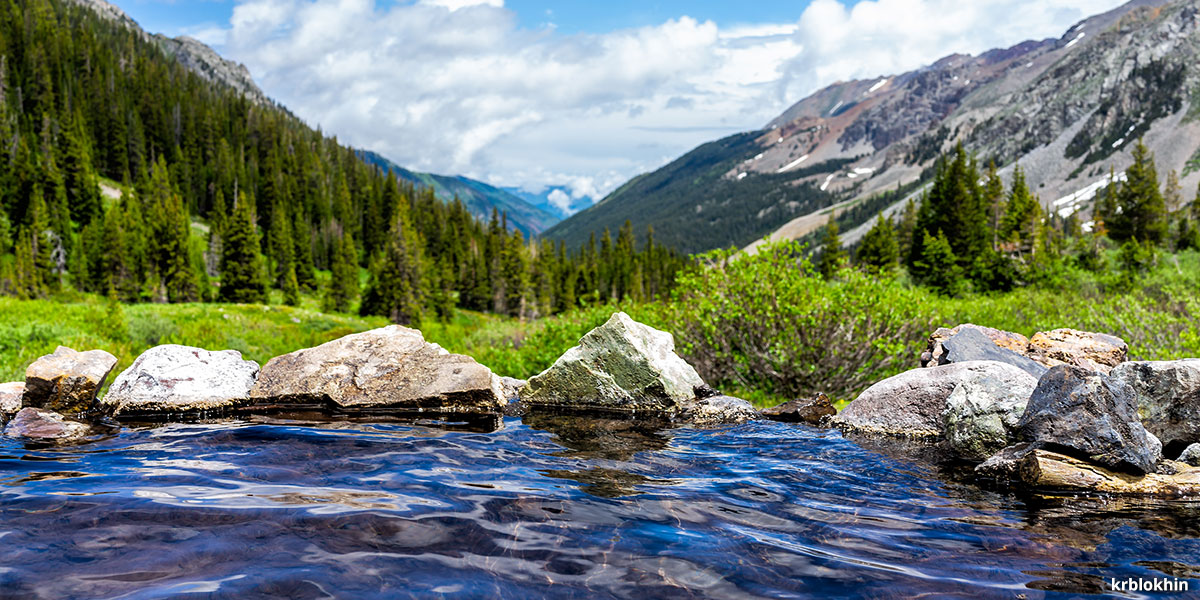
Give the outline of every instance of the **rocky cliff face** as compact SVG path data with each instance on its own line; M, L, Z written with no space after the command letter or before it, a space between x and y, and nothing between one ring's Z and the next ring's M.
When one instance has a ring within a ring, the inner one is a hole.
M1057 39L1029 41L976 56L951 55L917 71L874 79L834 83L795 104L757 133L753 148L738 148L722 178L741 186L760 185L767 179L780 191L810 185L832 195L825 204L807 210L781 225L768 217L781 211L755 205L743 221L757 221L757 235L791 240L811 233L828 222L828 202L840 211L862 205L886 191L915 182L938 155L960 142L984 160L995 160L1005 177L1018 161L1043 204L1061 215L1077 214L1088 221L1093 198L1112 168L1119 176L1131 162L1132 143L1141 137L1155 155L1161 179L1172 169L1179 174L1184 198L1191 200L1200 175L1200 0L1135 0L1115 10L1081 21ZM860 216L868 221L843 233L843 243L857 242L878 210L896 210L875 200ZM653 214L654 206L642 206L638 213ZM603 210L604 201L590 211Z
M191 37L183 36L172 38L159 34L152 35L146 32L131 18L119 8L103 0L69 0L76 4L89 8L104 18L118 23L138 33L143 39L156 43L169 55L174 57L182 65L209 81L225 85L239 92L252 101L259 104L271 102L255 84L248 69L242 64L224 59L210 47Z

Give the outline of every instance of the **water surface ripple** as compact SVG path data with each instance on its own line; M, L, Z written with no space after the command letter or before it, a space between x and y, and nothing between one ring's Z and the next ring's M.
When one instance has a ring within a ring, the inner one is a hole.
M506 420L496 432L474 432L396 423L309 423L275 420L142 427L69 447L0 442L0 598L401 598L405 597L862 598L1066 598L1108 593L1109 578L1193 577L1192 588L1200 591L1200 503L1178 501L1043 497L986 491L921 458L920 451L801 426L764 422L707 430L659 430L628 423L530 417Z

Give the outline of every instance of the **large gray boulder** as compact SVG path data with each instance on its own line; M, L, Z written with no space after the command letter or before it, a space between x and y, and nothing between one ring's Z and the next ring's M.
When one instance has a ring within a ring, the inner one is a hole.
M1195 443L1186 447L1178 458L1178 461L1193 466L1200 466L1200 443Z
M990 377L996 381L989 386L1018 388L1027 385L1032 376L1013 365L991 361L969 361L911 370L876 383L863 392L833 419L835 424L848 429L870 433L918 437L937 437L943 435L948 398L961 383Z
M1129 386L1134 394L1139 415L1143 425L1161 441L1164 446L1174 448L1177 453L1180 447L1200 441L1200 360L1188 360L1121 363L1111 371L1110 377Z
M1007 446L1010 440L1015 439L1017 425L1036 386L1038 380L1031 375L1023 378L1012 375L1003 378L987 372L973 372L961 380L948 397L943 415L945 428L944 434L947 447L960 457L971 460L983 460Z
M111 414L149 416L218 411L230 409L247 400L259 370L257 363L243 359L241 353L233 350L213 351L179 345L163 345L149 349L138 357L129 368L119 374L99 404Z
M12 437L19 437L43 441L47 440L66 441L77 439L88 435L90 429L88 425L66 419L58 413L31 407L26 407L19 411L4 429L4 435Z
M559 409L673 413L696 400L696 389L705 385L695 369L674 352L674 341L672 335L637 322L623 312L616 312L606 323L584 335L578 345L567 350L551 367L531 378L521 392L521 400L531 407L550 407Z
M341 338L318 346L273 358L261 370L250 395L254 405L327 408L348 412L423 412L464 414L501 413L506 403L500 378L470 357L449 353L438 345L426 342L419 330L394 325Z
M1039 378L1049 369L1024 355L1007 348L999 346L978 328L965 328L942 342L944 352L941 357L942 364L984 360L1007 363L1028 372L1034 379Z
M0 384L0 416L7 416L12 415L21 410L25 387L25 382L12 382Z
M96 395L117 363L117 358L102 349L80 352L60 345L53 354L43 356L27 367L23 406L39 408L62 413L77 413L86 411L92 408Z
M1048 447L1064 449L1110 469L1142 473L1152 472L1161 457L1162 446L1158 439L1144 428L1138 417L1135 395L1131 387L1123 381L1106 377L1092 370L1068 365L1061 365L1053 368L1040 379L1018 424L1019 437L1025 441Z

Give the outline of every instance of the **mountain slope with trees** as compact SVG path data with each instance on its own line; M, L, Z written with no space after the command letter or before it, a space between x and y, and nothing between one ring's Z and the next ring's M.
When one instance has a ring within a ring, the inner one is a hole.
M198 75L141 30L77 4L55 0L22 0L0 8L0 293L31 299L69 289L99 293L128 302L263 301L271 288L293 303L301 292L321 295L332 310L382 314L403 322L444 315L454 306L533 318L599 300L656 297L668 289L683 260L625 224L616 235L574 247L534 241L507 226L508 216L493 210L487 221L477 218L462 201L443 202L431 190L400 181L273 104L258 102L237 88ZM97 183L105 178L124 190L116 199L101 194Z

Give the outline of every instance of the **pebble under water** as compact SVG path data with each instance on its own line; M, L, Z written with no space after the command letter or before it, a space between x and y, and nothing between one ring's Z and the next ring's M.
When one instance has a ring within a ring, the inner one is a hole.
M1200 502L1021 495L980 489L957 470L924 460L920 448L879 441L846 439L840 432L765 421L714 429L659 429L636 423L531 416L505 419L498 431L486 432L399 423L307 422L277 419L138 427L76 445L55 446L0 439L0 598L517 598L550 597L596 598L911 598L1067 598L1110 593L1110 578L1191 578L1191 589L1200 591Z

